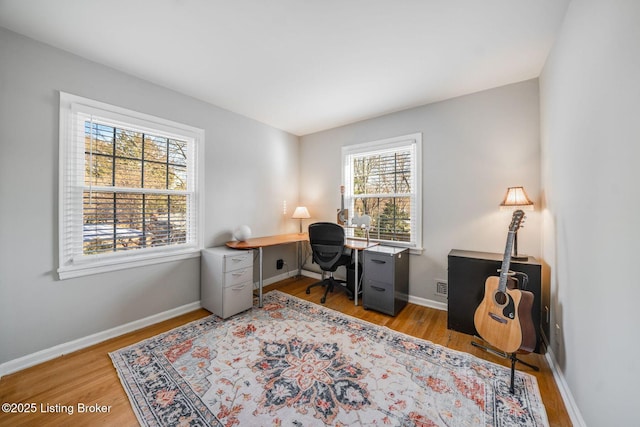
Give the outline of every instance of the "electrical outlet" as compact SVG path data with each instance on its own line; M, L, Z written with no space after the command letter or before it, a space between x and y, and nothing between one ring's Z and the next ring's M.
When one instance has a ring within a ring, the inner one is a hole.
M276 263L276 269L279 270L283 268L284 264L284 263L283 259L278 259Z

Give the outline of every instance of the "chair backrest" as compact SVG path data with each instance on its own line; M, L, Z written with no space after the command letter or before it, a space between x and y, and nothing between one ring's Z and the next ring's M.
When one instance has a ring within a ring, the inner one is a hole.
M320 267L323 271L335 271L338 262L341 258L344 252L345 234L343 227L337 224L328 222L317 222L309 225L309 238L314 260Z

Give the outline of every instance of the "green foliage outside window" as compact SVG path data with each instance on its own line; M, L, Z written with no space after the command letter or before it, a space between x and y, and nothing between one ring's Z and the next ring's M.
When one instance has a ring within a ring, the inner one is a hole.
M354 208L356 213L369 215L372 219L370 234L371 238L383 240L408 242L411 238L411 158L411 154L407 151L400 151L373 155L367 155L355 158L353 164ZM364 233L361 229L354 232L356 237L364 237Z

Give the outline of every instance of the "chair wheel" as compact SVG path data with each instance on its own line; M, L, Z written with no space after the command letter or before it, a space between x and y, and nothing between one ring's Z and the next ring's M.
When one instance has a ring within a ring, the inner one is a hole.
M306 289L306 294L310 294L310 290L308 289Z
M323 304L325 303L326 299L327 298L322 297L324 298L321 298L320 302Z

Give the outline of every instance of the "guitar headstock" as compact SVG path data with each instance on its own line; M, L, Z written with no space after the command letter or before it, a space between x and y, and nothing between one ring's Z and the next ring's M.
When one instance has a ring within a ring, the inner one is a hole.
M509 227L509 231L515 232L521 227L524 222L525 216L525 214L523 210L517 209L519 210L514 211L512 217L511 223Z

